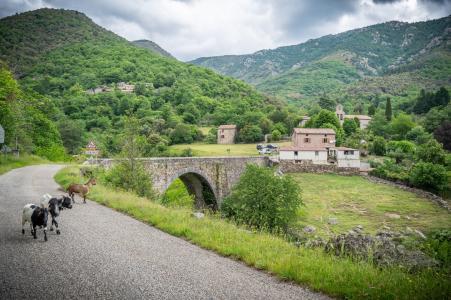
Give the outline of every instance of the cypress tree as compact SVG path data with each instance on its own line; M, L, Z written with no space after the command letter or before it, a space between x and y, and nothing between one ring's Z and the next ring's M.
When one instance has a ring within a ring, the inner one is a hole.
M392 117L392 112L391 101L390 97L387 97L385 111L386 120L389 121L391 121Z

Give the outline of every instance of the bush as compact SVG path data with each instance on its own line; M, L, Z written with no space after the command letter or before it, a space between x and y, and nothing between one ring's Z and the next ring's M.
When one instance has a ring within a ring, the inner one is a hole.
M140 196L146 197L150 199L154 198L154 194L151 181L151 177L146 171L142 163L136 160L132 162L128 160L125 160L115 165L109 170L105 174L104 178L106 182L116 187L121 188L127 191L132 191L136 193Z
M371 154L382 156L385 155L386 151L386 142L384 138L379 136L377 136L372 143L370 149Z
M434 258L441 262L441 264L447 268L451 267L451 230L441 229L443 230L438 230L429 235L428 239L425 242L423 246L425 252Z
M279 141L281 138L281 132L278 130L276 129L272 131L271 138L272 141Z
M400 181L406 183L407 183L409 179L409 175L406 169L404 168L399 164L398 164L394 161L386 158L382 164L374 163L375 169L370 172L371 175L385 179L395 181Z
M430 141L423 145L420 145L417 150L416 155L417 158L425 162L429 162L437 164L441 164L443 165L445 164L446 154L442 147L442 145L432 138Z
M443 166L427 162L418 162L412 169L409 177L411 184L417 187L433 191L440 191L446 188L447 182L447 175L446 170Z
M240 140L247 143L251 143L258 142L263 140L263 134L261 128L255 125L246 125L245 127L240 130L239 134Z
M296 220L298 207L302 204L300 188L294 180L288 176L279 177L275 175L273 170L265 167L259 167L255 165L248 165L237 184L232 190L231 195L226 198L222 204L221 209L223 216L259 229L267 229L274 232L285 232L290 224Z
M51 161L67 161L68 159L65 149L63 146L54 144L46 147L36 147L34 153L39 156L44 157Z

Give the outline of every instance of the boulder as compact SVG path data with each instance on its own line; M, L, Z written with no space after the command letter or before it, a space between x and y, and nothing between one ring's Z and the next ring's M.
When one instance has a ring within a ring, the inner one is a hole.
M306 233L312 233L316 231L316 228L315 227L311 225L308 225L304 227L303 230Z
M204 213L200 212L194 212L193 211L192 216L198 219L201 219L205 217Z

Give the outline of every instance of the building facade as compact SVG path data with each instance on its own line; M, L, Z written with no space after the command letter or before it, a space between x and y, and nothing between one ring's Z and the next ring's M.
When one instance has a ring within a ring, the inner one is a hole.
M336 137L334 129L324 128L294 128L292 136L292 142L293 146L301 148L306 147L326 148L330 147L335 146L335 139Z
M217 138L217 143L220 144L234 144L235 142L236 137L237 133L237 126L235 125L221 125L218 127Z
M364 115L346 115L341 104L338 104L336 107L336 114L339 120L341 125L343 125L344 120L347 119L356 119L358 120L360 125L360 129L364 129L368 127L369 122L371 121L371 117Z

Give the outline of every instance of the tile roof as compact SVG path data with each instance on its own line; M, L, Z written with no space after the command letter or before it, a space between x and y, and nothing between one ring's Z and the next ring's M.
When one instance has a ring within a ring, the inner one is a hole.
M280 148L279 151L327 151L327 149L323 147L302 147L290 146L287 146Z
M372 118L368 116L364 115L345 115L345 118L356 118L364 120L371 120Z
M335 136L335 132L333 129L327 128L294 128L294 132L302 134L302 133L309 134L334 134Z
M219 129L236 129L237 126L235 125L221 125L220 124Z

